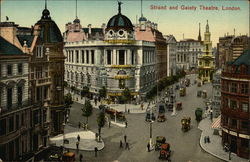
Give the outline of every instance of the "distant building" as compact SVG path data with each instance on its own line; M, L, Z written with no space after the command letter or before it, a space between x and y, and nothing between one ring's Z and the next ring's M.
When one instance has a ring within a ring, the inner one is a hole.
M156 55L156 62L157 80L161 80L167 77L168 64L167 51L167 45L166 40L162 34L158 29L158 24L155 23L148 20L142 15L141 16L139 19L139 24L136 24L135 29L135 38L136 40L147 41L154 43L155 47Z
M177 68L176 65L176 56L177 48L176 46L177 42L174 36L172 35L167 35L163 37L166 39L167 47L167 76L171 76L176 75Z
M221 110L222 118L221 116L222 136L222 140L223 144L228 143L230 147L231 152L235 153L239 156L248 159L250 154L249 150L250 136L250 111L249 107L250 101L250 61L249 63L250 57L250 51L247 50L235 60L233 62L229 62L225 67L222 72L221 83Z
M233 61L242 54L244 50L248 49L250 45L250 37L249 37L245 35L240 36L230 35L225 35L227 36L221 37L219 39L219 43L217 43L217 50L216 61L216 65L218 68L222 68L225 66L227 62L232 61Z
M124 89L128 87L133 96L144 96L155 84L156 73L155 66L156 55L155 50L155 43L147 41L136 40L134 27L129 19L121 13L121 8L119 3L118 14L111 17L106 26L104 25L100 28L81 28L82 33L77 33L75 34L86 35L81 37L82 39L69 39L70 35L70 31L66 31L64 35L66 40L64 50L66 58L65 67L65 80L68 84L68 87L74 87L79 95L84 87L88 87L90 91L93 95L98 95L100 89L105 85L109 96L108 97L114 100L119 96L121 96ZM74 34L74 29L71 30ZM78 26L80 26L79 22Z
M203 47L202 42L192 39L187 39L183 40L180 40L177 44L176 64L178 68L178 70L183 70L188 71L193 69L196 70L198 66L198 56L202 54Z
M221 69L217 70L213 75L213 80L212 84L213 88L212 95L213 95L212 97L213 101L212 103L213 117L216 118L221 114L220 110L221 106Z
M204 34L203 49L203 53L198 58L198 69L199 77L203 82L205 81L210 82L212 81L212 77L215 69L215 62L214 64L215 57L213 56L212 49L212 43L210 39L211 35L209 29L208 21L207 20L206 30Z

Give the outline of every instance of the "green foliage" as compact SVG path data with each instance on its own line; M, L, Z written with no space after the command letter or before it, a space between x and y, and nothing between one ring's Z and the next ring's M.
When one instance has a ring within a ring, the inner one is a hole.
M90 92L89 91L89 87L85 86L84 86L81 92L81 96L84 96L85 97L86 95L87 97Z
M107 94L107 90L106 87L103 86L102 89L99 90L99 96L102 98L106 98Z
M130 88L125 88L122 93L121 100L125 103L129 101L130 101L132 96L131 97L131 93L129 89Z
M72 97L70 93L68 93L68 94L64 96L65 105L68 109L73 103Z
M85 104L83 106L82 111L82 115L86 117L87 119L86 123L87 122L88 124L88 117L91 116L91 115L93 111L93 107L90 102L89 100L86 100Z
M75 91L77 89L73 86L70 87L72 91Z
M102 128L105 124L105 116L104 112L100 112L97 118L97 123L99 128Z
M171 85L175 83L176 81L177 83L179 79L185 77L186 74L184 70L180 71L177 75L173 76L167 77L163 79L158 82L158 90L161 91L165 89L166 87ZM146 98L149 99L153 99L153 98L157 93L157 85L155 85L148 93L147 91Z

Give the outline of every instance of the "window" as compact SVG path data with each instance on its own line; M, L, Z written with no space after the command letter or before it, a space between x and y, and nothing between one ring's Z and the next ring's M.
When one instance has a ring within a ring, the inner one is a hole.
M82 73L81 77L81 81L83 84L84 80L84 75Z
M245 84L241 84L241 94L248 94L248 84L246 82Z
M125 63L125 51L123 50L119 50L119 65L124 65Z
M12 65L8 64L10 65L7 65L7 74L8 76L12 75L12 71L13 73L12 69Z
M84 50L80 50L82 51L82 63L86 62L84 60Z
M241 138L241 146L245 148L248 148L249 146L249 140L247 139Z
M237 108L237 102L234 100L230 100L230 108L235 109Z
M91 63L94 64L95 64L94 57L94 50L91 50Z
M6 119L2 119L1 121L0 119L0 136L3 135L7 134L6 133Z
M43 57L43 47L41 46L37 46L36 49L36 56L39 58Z
M80 51L76 50L76 63L79 63L79 52Z
M2 77L2 65L0 63L0 77Z
M20 129L19 128L19 115L16 115L16 130Z
M134 62L134 58L135 60L134 55L134 50L132 50L131 57L131 63L133 66Z
M74 51L72 49L71 53L72 57L71 58L72 63L74 63Z
M23 72L23 66L21 62L19 65L18 63L18 74L22 74Z
M87 49L86 54L86 63L89 64L89 51Z
M231 92L233 93L237 93L237 83L232 83L231 86Z
M248 110L249 104L247 103L242 103L242 111L244 112L248 112Z
M248 126L248 121L242 121L241 124L241 128L247 130L248 130L249 124Z
M38 110L34 110L36 111L33 111L33 124L35 125L39 123L39 114Z
M18 106L21 106L22 105L23 93L23 87L19 87L21 86L17 87L17 94L18 102Z
M232 118L231 123L233 128L237 128L237 120L233 119Z
M12 107L12 89L14 88L7 88L7 107L10 108Z
M125 87L125 79L119 79L119 87L120 89L124 89Z
M14 117L13 116L9 118L9 132L15 131L14 130Z
M107 50L107 64L110 65L111 63L111 50Z

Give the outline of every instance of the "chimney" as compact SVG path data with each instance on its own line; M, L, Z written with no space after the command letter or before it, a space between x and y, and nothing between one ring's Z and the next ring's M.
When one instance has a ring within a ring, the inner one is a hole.
M158 30L158 25L159 24L155 23L155 29Z
M91 35L91 24L89 24L88 27L88 34Z

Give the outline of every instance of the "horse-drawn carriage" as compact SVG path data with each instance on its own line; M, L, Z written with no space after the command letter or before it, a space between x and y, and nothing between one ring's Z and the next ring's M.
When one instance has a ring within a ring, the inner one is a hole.
M182 110L182 102L177 102L176 105L176 110Z
M126 118L123 112L120 112L114 109L110 108L108 109L107 110L106 108L105 113L109 114L111 119L115 119L116 117L117 120L124 121L126 120Z
M202 114L203 110L201 108L197 108L195 111L196 120L199 121L203 120L202 119Z
M171 151L170 148L170 144L166 143L164 143L161 145L160 156L159 154L159 159L164 160L172 161L170 159L170 155Z
M165 112L165 108L164 107L166 106L162 105L159 105L159 108L157 120L158 122L162 122L166 121Z
M190 128L191 118L189 117L185 117L181 119L182 129L184 131L188 131Z

